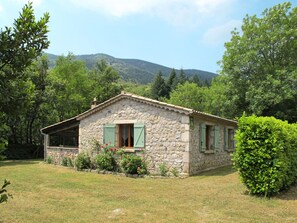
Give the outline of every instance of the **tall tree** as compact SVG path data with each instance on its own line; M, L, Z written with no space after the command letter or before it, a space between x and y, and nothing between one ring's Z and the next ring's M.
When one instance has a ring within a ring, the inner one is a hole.
M52 105L54 109L58 114L59 120L63 120L74 116L89 108L91 99L90 91L91 93L90 81L88 78L88 71L83 61L76 60L73 54L69 54L67 57L61 56L57 59L55 67L51 71L49 75L51 86L49 87L54 93L54 99Z
M166 83L166 84L168 88L169 92L173 91L176 87L178 83L178 79L177 74L175 69L173 68Z
M152 82L151 92L152 98L157 100L161 100L161 98L164 98L168 97L169 93L169 92L161 71L159 71L155 78L153 84Z
M297 21L297 8L291 8L291 3L282 3L264 11L261 18L255 16L246 16L243 21L242 32L233 31L231 41L225 44L226 50L221 62L222 74L226 76L229 84L227 93L227 99L231 102L233 109L232 116L240 116L244 110L247 114L266 115L272 115L282 119L286 119L292 122L297 122L297 110L293 108L297 101L297 37L296 27Z
M22 8L19 18L15 19L12 27L6 27L0 30L0 117L1 121L0 130L0 150L3 150L3 145L6 145L10 136L15 135L16 128L14 126L21 123L18 118L23 111L24 106L28 105L30 100L31 94L34 87L26 74L26 70L42 52L43 50L48 48L49 44L49 41L47 37L48 29L49 14L45 13L39 20L35 19L33 7L31 1Z
M187 81L183 84L179 84L175 90L171 92L170 97L170 99L166 102L173 104L185 107L194 109L200 111L205 111L206 107L206 92L207 88L198 87L195 83L191 83Z
M120 93L122 88L119 83L120 76L119 75L118 71L113 68L113 67L109 66L105 60L101 60L96 63L96 64L94 68L90 74L90 77L92 81L92 92L91 94L96 98L98 102L103 102L115 96Z

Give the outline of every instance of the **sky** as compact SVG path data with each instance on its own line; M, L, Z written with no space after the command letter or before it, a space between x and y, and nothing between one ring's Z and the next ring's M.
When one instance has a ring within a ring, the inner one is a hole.
M119 58L139 59L178 69L198 69L217 73L221 67L216 63L221 60L225 50L224 43L229 41L231 37L231 31L235 28L240 29L243 19L247 14L260 16L265 9L284 2L279 0L32 0L35 14L38 20L46 11L50 13L49 31L48 37L51 43L46 52L58 55L66 55L70 52L76 55L103 53ZM14 20L18 17L21 9L29 0L0 0L0 28L12 27ZM297 0L291 0L292 6L297 7Z

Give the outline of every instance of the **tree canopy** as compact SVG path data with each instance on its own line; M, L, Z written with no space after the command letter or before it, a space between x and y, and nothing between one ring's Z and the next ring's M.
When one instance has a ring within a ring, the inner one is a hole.
M231 41L225 44L226 50L221 62L222 74L226 77L227 89L226 95L232 107L229 117L240 116L245 110L248 114L265 115L272 115L282 119L286 119L292 122L297 122L297 112L293 105L296 105L297 99L297 34L296 30L297 18L297 8L291 8L291 3L284 3L265 10L260 18L256 16L246 16L243 21L242 32L235 30L232 33Z

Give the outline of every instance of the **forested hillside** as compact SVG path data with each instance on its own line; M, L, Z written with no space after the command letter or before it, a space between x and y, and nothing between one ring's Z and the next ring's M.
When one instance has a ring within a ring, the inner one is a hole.
M76 55L75 57L79 60L84 61L86 65L89 69L93 69L96 63L101 60L105 60L108 64L118 71L120 75L124 80L141 84L147 84L152 82L156 74L160 71L162 72L164 79L168 78L172 70L173 69L161 65L137 59L121 59L117 58L104 54L92 54L88 55ZM217 74L205 71L194 69L183 69L186 76L190 78L197 74L202 83L206 81L210 83L213 78L217 76ZM45 54L48 56L50 63L50 68L54 67L56 59L59 56L51 54ZM176 69L177 72L180 72L180 69Z

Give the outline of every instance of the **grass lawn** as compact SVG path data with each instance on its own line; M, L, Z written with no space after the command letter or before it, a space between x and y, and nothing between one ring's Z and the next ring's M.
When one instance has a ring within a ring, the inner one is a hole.
M0 163L0 182L1 186L5 178L10 180L12 184L8 186L8 190L15 198L9 199L8 203L0 204L0 223L23 222L36 222L40 223L53 222L136 222L296 222L297 216L297 186L290 190L272 199L259 198L247 195L244 186L240 183L238 174L229 167L207 172L198 176L181 179L162 179L142 178L136 179L113 175L102 175L91 173L79 172L66 168L45 164L40 161L6 161Z

